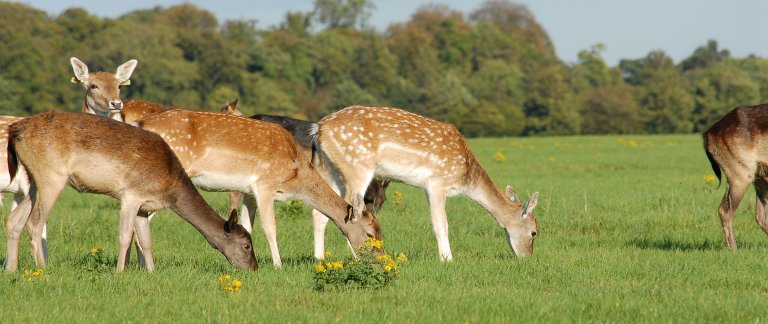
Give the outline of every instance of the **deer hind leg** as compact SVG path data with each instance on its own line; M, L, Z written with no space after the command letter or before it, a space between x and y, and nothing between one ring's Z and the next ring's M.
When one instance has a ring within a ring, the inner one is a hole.
M241 215L240 220L241 225L245 228L247 232L252 234L253 221L254 221L256 212L258 207L255 198L251 194L247 194L243 196L243 203L240 215Z
M437 241L438 248L441 261L453 261L448 235L448 228L447 217L445 209L446 197L445 193L441 191L433 189L427 189L427 193L433 228Z
M758 178L755 182L756 198L755 217L756 221L760 226L767 235L768 233L768 210L767 206L768 202L768 181L764 178Z
M733 221L735 212L741 201L747 188L751 181L749 179L741 177L728 177L728 187L718 210L719 215L722 223L722 229L724 238L730 249L735 250L737 248L735 239L735 235L733 227Z
M124 271L126 264L127 255L130 248L136 221L137 215L139 211L140 203L124 198L121 206L119 222L119 248L117 264L117 271L120 272Z
M147 222L147 227L149 226L148 224L151 220L155 214L154 212L150 213L140 211L137 216L137 218L133 236L133 241L136 248L136 254L138 263L140 267L146 267L149 271L153 271L148 268L147 262L147 257L145 251L146 247L145 247L142 239L148 239L150 240L147 244L151 245L151 238L148 236L143 238L139 232L139 225L138 221L142 219L146 218ZM130 260L130 244L126 256L125 265L127 266Z
M12 272L17 270L18 266L18 250L21 233L30 215L32 204L31 198L28 197L18 204L17 208L14 208L6 219L7 237L7 250L5 264L5 269Z
M138 259L140 266L145 266L148 272L154 272L154 264L152 250L152 244L150 228L149 224L150 220L149 216L153 215L155 213L148 213L140 212L135 219L135 235Z
M45 255L43 249L43 244L42 239L48 216L60 194L67 183L63 181L60 183L52 182L37 186L34 194L30 194L32 201L32 205L27 224L29 230L31 241L31 251L37 267L42 268L45 264Z

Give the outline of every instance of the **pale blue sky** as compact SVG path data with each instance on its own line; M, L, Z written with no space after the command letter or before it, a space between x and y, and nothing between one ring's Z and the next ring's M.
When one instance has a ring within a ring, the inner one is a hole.
M696 47L704 45L710 39L716 39L722 48L727 48L734 57L744 57L750 54L768 58L768 1L763 0L524 0L513 1L527 5L537 20L546 30L554 42L557 53L562 60L571 63L576 60L578 51L590 48L593 44L602 43L607 47L603 55L609 65L615 66L621 58L635 59L645 57L651 50L662 49L674 59L676 63L692 54ZM132 10L171 5L186 2L213 12L221 22L228 19L257 19L259 28L275 25L282 21L287 11L311 11L314 0L226 0L210 1L203 0L171 1L147 0L119 1L91 0L84 1L62 0L25 0L18 1L45 11L54 16L71 7L82 7L100 17L117 17ZM379 30L385 30L390 23L407 21L415 10L422 5L430 3L441 3L468 14L484 1L470 0L373 0L377 7L371 18L371 24Z

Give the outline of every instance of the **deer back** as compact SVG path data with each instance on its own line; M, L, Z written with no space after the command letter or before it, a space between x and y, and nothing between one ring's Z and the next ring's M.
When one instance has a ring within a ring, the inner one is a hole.
M170 189L186 177L180 164L163 140L155 134L115 121L89 114L51 111L39 114L10 125L10 145L33 179L44 181L58 177L66 177L70 185L79 191L100 193L119 198L123 195L129 194L145 198L153 203L148 205L149 209L156 210L167 207L167 195Z
M278 125L245 118L218 113L174 109L149 115L138 122L139 127L159 134L176 153L188 173L192 176L203 171L246 176L268 175L280 178L287 176L294 176L299 163L308 163L290 133ZM282 170L293 170L291 175L284 175Z
M393 178L410 184L419 185L427 178L439 177L450 183L464 184L465 178L471 170L477 164L462 135L453 125L441 122L400 109L354 106L343 109L324 118L319 123L318 142L322 148L323 153L329 157L334 164L360 165L376 169L379 176Z
M744 172L754 175L758 164L768 164L768 104L734 108L715 123L703 134L705 149L713 169L717 177L721 177L720 167L726 170L726 175L730 172L743 169Z

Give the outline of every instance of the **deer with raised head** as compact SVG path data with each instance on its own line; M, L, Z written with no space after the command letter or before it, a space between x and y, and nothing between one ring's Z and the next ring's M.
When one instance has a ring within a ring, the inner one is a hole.
M248 118L274 123L280 125L292 134L306 156L311 160L312 154L312 131L318 127L316 123L304 120L289 117L263 114L254 114ZM390 182L384 180L374 179L365 192L364 199L366 210L374 214L378 212L383 204L386 200L386 189ZM246 116L237 107L237 99L222 107L220 111L227 114L244 117ZM241 194L236 192L230 193L230 209L236 209L239 205L241 198ZM321 257L325 254L322 250Z
M83 103L82 112L94 114L134 125L137 120L148 114L171 109L164 105L148 101L135 99L120 100L120 86L130 85L130 77L138 63L135 59L126 62L118 67L116 73L102 72L89 72L88 66L79 59L72 57L70 61L75 76L71 79L73 83L82 83L87 92Z
M463 194L477 202L489 212L506 232L509 245L518 256L532 255L534 239L537 234L537 223L533 211L537 204L538 193L534 193L526 203L522 204L516 192L509 186L504 194L498 189L470 150L463 137L453 125L440 122L400 109L352 106L336 112L322 119L315 137L322 163L330 163L335 173L338 186L342 188L345 196L356 195L364 191L374 177L389 179L422 188L427 194L433 227L437 240L440 259L448 262L453 259L448 238L448 227L445 205L447 197ZM316 229L324 227L324 220L315 217Z
M122 123L88 114L54 111L42 113L12 124L9 130L8 161L10 174L15 174L18 163L25 167L31 180L30 198L25 200L9 215L6 269L15 272L18 266L18 249L20 233L25 224L29 227L34 258L38 267L44 266L45 260L40 248L42 227L62 190L68 185L79 191L109 195L121 201L117 271L123 271L134 226L144 249L148 271L153 271L154 267L151 249L151 240L147 218L137 216L138 211L151 212L169 208L196 228L212 246L224 254L230 263L236 267L246 269L257 269L258 265L253 252L250 234L237 223L237 213L232 213L228 221L223 220L204 200L188 177L174 153L159 135Z
M749 186L754 185L756 192L755 220L768 235L768 104L760 105L734 108L718 121L711 126L703 135L705 151L712 168L719 181L721 181L721 171L725 174L727 181L727 188L718 210L722 225L723 236L729 248L733 250L737 248L733 226L735 212Z
M351 205L332 190L316 171L290 133L278 125L240 117L217 113L173 109L146 116L138 122L139 127L159 134L176 154L193 183L204 190L217 191L235 191L244 193L244 209L249 215L242 217L242 224L250 233L257 205L259 209L259 217L269 245L274 265L279 268L282 264L277 243L273 200L301 199L331 219L340 229L352 247L362 246L368 237L381 238L378 221L371 213L364 211L362 196L350 196Z

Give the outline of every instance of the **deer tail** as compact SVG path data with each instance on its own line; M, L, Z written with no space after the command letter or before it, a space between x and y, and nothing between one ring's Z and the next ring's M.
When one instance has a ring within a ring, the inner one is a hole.
M721 169L719 165L716 160L715 160L710 148L709 141L707 136L705 133L704 138L704 144L705 152L710 163L712 169L718 180L718 189L721 184Z
M315 159L317 158L319 162L319 133L320 131L318 123L312 123L309 131L309 135L311 138L311 164L315 165Z
M8 137L7 154L7 158L8 168L10 176L10 182L13 181L18 170L18 161L16 151L14 145L13 137L10 133Z

